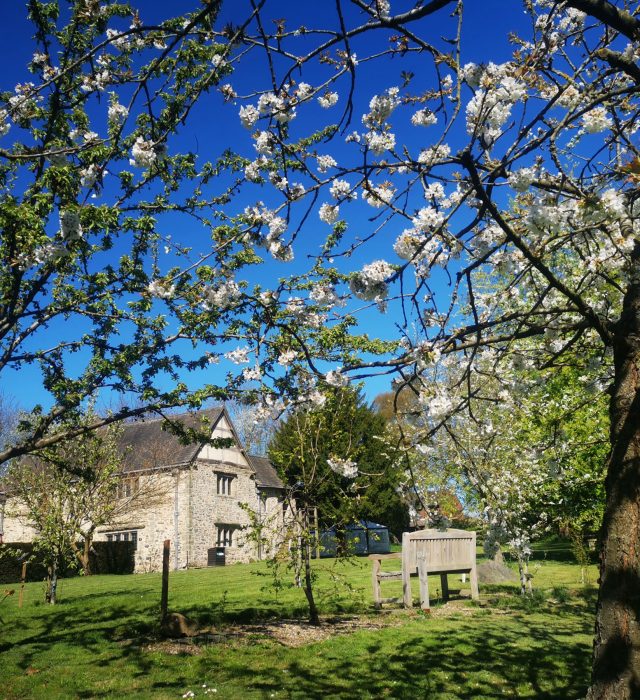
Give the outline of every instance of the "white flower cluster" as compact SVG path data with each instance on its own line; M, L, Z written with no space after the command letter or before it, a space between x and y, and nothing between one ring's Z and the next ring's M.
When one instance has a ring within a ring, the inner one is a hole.
M367 146L374 155L382 155L385 150L391 150L395 147L396 139L394 134L387 131L381 132L371 130L364 135L364 140Z
M268 92L260 96L257 108L259 113L265 115L270 116L279 123L287 123L293 119L296 115L295 107L289 99L285 97L277 95L272 92Z
M272 133L268 131L260 131L255 136L255 142L254 147L259 154L267 156L272 155L275 145L275 139Z
M435 394L426 391L420 393L419 398L420 402L426 410L429 416L434 422L438 423L448 417L454 406L452 399L447 393L441 390L437 390Z
M152 296L163 299L171 299L175 294L175 285L167 283L166 281L157 279L152 281L147 288L148 293Z
M596 107L582 116L582 127L585 132L589 134L593 134L600 133L609 129L613 126L613 119L608 115L605 107L599 106L601 107Z
M419 163L428 167L439 164L445 161L450 157L451 151L450 147L446 144L442 144L440 145L430 147L421 151L418 157L418 163Z
M106 69L101 71L97 71L90 75L84 76L83 81L80 88L83 92L88 93L95 91L104 91L108 84L111 78L111 73Z
M95 183L98 178L103 172L101 168L96 164L91 164L84 168L79 170L80 179L80 183L82 187L91 188Z
M463 74L470 76L473 83L478 82L478 87L466 108L467 126L467 132L480 138L488 149L500 135L503 127L509 118L514 104L527 98L527 88L525 84L513 77L513 66L509 63L498 65L491 63L478 75L475 69L468 71L463 68ZM467 82L471 84L468 77Z
M384 94L374 96L369 103L369 112L362 117L362 123L370 129L381 129L396 107L400 104L399 91L398 87L391 87Z
M330 225L334 223L338 220L339 214L339 205L332 205L328 203L323 203L319 209L318 214L321 221Z
M219 310L226 310L234 307L237 303L241 296L241 290L234 281L230 280L219 284L214 288L206 288L204 292L204 299L202 306L206 311Z
M424 233L434 231L442 225L445 219L444 214L433 207L424 207L418 211L416 215L412 220L412 225L416 231Z
M336 160L330 155L322 155L317 157L317 168L320 173L325 173L331 168L335 167L337 164Z
M249 363L250 360L249 357L250 350L248 346L244 346L235 349L224 354L224 357L229 360L235 364L240 364Z
M252 129L258 121L260 114L258 110L255 106L251 105L243 106L239 109L239 114L242 126L247 129Z
M131 155L130 164L136 167L143 168L150 168L157 160L158 156L154 142L149 140L145 140L142 136L138 136L132 148Z
M357 192L353 191L350 183L345 180L337 178L332 183L330 189L330 193L332 197L339 200L348 199L353 199L357 198Z
M355 479L358 475L358 464L352 460L333 457L328 459L327 458L327 463L331 470L340 475L348 479Z
M508 184L517 192L523 192L527 191L538 175L536 167L531 167L527 168L521 168L510 173L507 180Z
M412 229L405 229L399 236L395 242L393 247L396 254L401 258L407 260L412 260L417 256L419 252L422 252L422 248L426 242L426 238Z
M30 82L15 85L15 95L9 98L8 102L9 112L14 121L24 121L34 116L34 112L38 104L44 100L43 96L36 93L34 84Z
M395 270L390 264L383 260L378 260L364 266L360 272L354 274L350 281L350 289L355 296L365 301L380 300L387 296L388 291L387 280L394 274Z
M261 369L258 364L251 368L245 368L242 372L242 376L245 381L258 381L262 378L262 373Z
M282 366L285 367L289 366L292 362L296 359L297 355L296 351L290 349L288 350L282 351L279 355L277 359L277 363Z
M396 191L390 183L385 183L379 186L371 186L363 192L362 197L366 203L375 208L381 208L391 203L391 202Z
M258 182L262 180L261 169L266 167L268 164L268 159L263 154L247 165L244 172L247 179L252 182Z
M4 136L10 131L11 125L8 119L8 114L6 110L0 108L0 137Z
M437 118L435 114L428 108L424 108L414 113L411 119L412 125L417 126L428 126L433 125L437 123Z
M312 301L321 306L327 306L331 307L337 305L340 301L338 295L337 295L333 286L329 284L323 283L314 286L311 290L309 296Z
M60 213L60 218L61 234L65 241L71 241L81 239L83 235L79 214L74 211L65 211Z
M108 109L108 117L109 121L116 123L120 123L124 122L127 117L129 112L127 107L121 104L116 102L111 104Z
M331 386L339 388L347 386L349 383L349 379L347 375L343 374L342 368L338 368L335 370L331 370L325 374L324 378L326 383Z
M323 95L318 97L318 102L323 109L328 109L336 105L338 101L338 94L334 92L327 92Z

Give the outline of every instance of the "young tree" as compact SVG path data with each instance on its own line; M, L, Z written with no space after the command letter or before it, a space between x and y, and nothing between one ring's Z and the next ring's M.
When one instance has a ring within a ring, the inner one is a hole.
M86 576L90 574L90 555L96 531L106 525L114 525L133 511L152 507L166 496L166 491L154 477L133 480L128 479L125 470L127 456L119 442L121 427L117 424L111 424L101 430L82 433L77 437L60 441L32 456L25 457L13 464L9 470L7 480L10 493L21 513L21 517L36 529L36 546L45 556L54 581L61 564L73 558ZM86 424L95 424L98 419L91 411L82 418ZM67 426L61 426L61 431L66 431ZM55 591L55 583L49 587Z
M339 537L347 526L363 517L371 517L383 522L386 515L392 516L395 525L403 516L394 512L395 508L407 512L395 491L390 491L388 470L393 462L384 442L384 420L367 406L360 391L344 388L332 390L322 406L303 407L291 412L279 426L269 446L269 457L290 489L302 541L301 548L305 573L305 591L309 604L311 621L317 623L317 612L313 595L313 582L310 561L311 550L317 543L316 520L321 529L334 528Z

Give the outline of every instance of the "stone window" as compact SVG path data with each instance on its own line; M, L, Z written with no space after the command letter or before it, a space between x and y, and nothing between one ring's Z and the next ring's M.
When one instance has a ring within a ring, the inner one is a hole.
M110 542L130 541L134 543L134 549L137 548L138 534L136 530L130 530L126 531L108 533L106 536L107 541Z
M221 473L217 473L217 495L224 495L228 496L232 495L232 485L234 480L234 476L229 474Z
M233 546L234 532L237 526L222 524L217 526L217 546L222 546L229 547Z
M129 498L139 491L139 477L124 477L119 481L117 488L117 497L121 499L124 498Z

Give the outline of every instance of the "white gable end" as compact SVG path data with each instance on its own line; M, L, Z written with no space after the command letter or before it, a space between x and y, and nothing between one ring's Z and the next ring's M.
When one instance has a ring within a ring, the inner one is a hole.
M212 433L212 438L231 438L234 442L234 446L230 448L218 448L211 445L205 445L199 453L197 458L208 460L212 460L249 467L248 463L237 444L234 434L225 416L222 415L216 425Z

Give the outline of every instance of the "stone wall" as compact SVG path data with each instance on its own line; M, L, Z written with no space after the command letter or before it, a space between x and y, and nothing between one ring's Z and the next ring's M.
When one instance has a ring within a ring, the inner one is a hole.
M5 509L3 528L3 540L5 543L16 542L32 542L37 531L29 523L25 506L15 498L8 498Z

